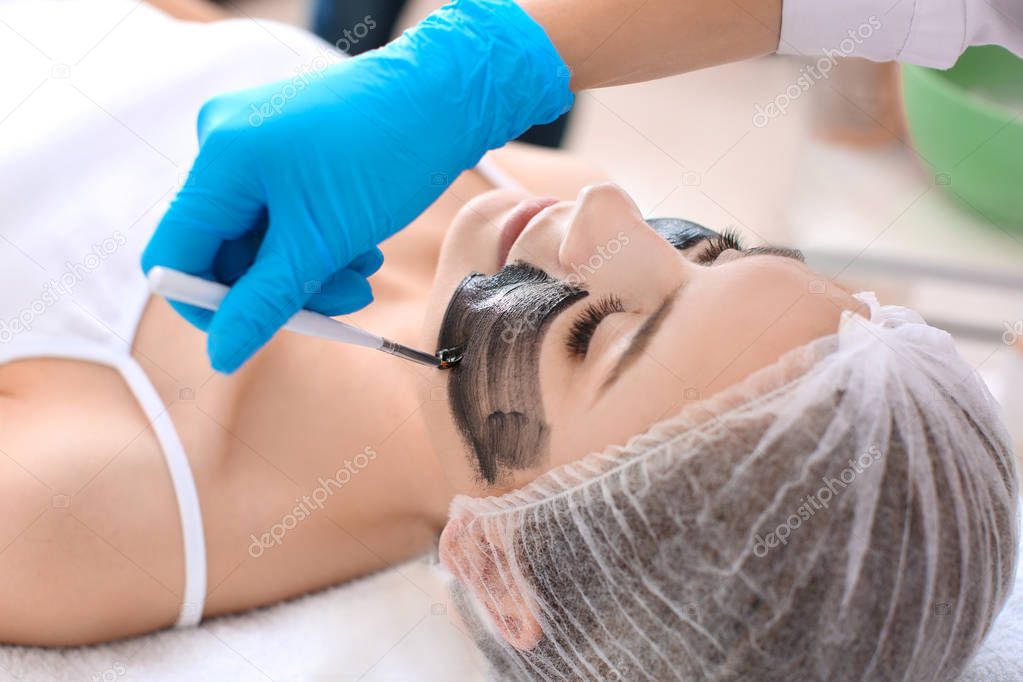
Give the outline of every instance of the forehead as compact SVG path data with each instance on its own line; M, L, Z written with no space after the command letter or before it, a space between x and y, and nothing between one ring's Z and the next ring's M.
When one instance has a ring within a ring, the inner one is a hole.
M809 282L821 278L800 262L779 256L759 255L700 269L700 274L675 293L676 299L645 350L604 394L598 389L643 320L638 316L625 317L608 352L593 364L592 373L576 397L562 401L551 399L551 404L570 403L593 410L595 418L618 421L624 427L629 415L636 421L631 428L644 428L693 400L706 398L780 358L785 352L836 330L843 307L822 296L810 294ZM564 388L547 384L543 388L564 395Z
M648 355L666 368L678 368L677 374L708 395L778 359L784 353L817 338L837 331L843 310L857 305L855 300L843 291L833 295L822 294L812 285L823 278L798 261L780 256L759 255L739 259L701 271L702 276L683 289L658 335L651 342Z

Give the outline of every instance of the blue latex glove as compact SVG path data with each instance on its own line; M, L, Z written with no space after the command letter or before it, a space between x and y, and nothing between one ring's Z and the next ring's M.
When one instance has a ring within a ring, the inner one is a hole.
M568 70L541 27L511 0L458 0L442 8L385 47L328 67L314 76L219 96L206 103L199 114L200 151L189 177L157 229L141 259L144 270L160 264L233 285L216 314L177 304L184 317L208 332L208 351L214 369L233 372L303 306L332 316L357 311L373 299L367 279L383 262L377 244L419 216L463 170L473 167L486 151L502 145L534 124L552 121L572 106Z

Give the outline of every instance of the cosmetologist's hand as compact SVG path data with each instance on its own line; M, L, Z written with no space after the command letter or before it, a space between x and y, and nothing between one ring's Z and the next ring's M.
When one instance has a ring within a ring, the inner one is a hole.
M487 150L500 146L534 124L552 121L572 105L568 70L541 27L511 0L458 0L442 8L386 47L335 64L314 75L215 97L204 105L198 119L200 150L187 181L159 225L141 259L144 271L158 264L233 285L216 313L174 304L189 321L208 332L209 359L217 371L234 372L296 312L304 307L335 316L364 308L373 299L367 279L383 262L377 244L415 219L464 170L473 166Z

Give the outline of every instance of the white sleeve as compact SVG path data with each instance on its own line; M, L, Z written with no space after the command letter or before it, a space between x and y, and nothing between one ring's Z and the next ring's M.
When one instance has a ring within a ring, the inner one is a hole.
M895 60L940 68L950 68L968 46L983 44L999 44L1023 57L1023 0L783 0L782 27L778 53L806 55L826 54L833 57L853 56L879 61Z

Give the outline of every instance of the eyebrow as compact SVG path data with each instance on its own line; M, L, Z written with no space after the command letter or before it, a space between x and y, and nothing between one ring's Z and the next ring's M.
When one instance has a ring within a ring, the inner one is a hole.
M600 388L601 393L607 390L636 359L642 354L649 344L652 338L667 317L680 291L684 287L679 287L668 294L634 334L627 349L622 353L611 372Z
M623 352L610 373L599 389L599 393L603 393L615 383L629 366L634 363L649 345L654 335L662 325L684 285L682 285L668 294L634 334L627 349ZM791 248L766 245L748 248L742 251L742 258L759 255L770 255L788 258L805 263L805 257L800 250Z
M770 255L788 258L805 263L805 256L800 250L792 248L769 245L761 245L742 250L742 257L746 257L760 255Z

